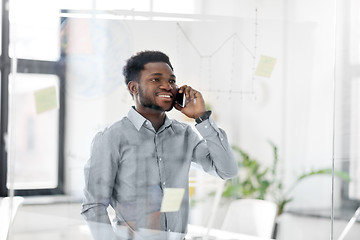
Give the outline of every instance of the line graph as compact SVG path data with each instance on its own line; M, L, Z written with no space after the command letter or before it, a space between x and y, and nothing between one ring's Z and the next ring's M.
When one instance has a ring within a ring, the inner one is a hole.
M184 23L176 23L178 34L179 42L182 42L182 47L178 46L180 55L187 51L191 51L193 52L191 61L199 66L199 71L201 72L199 80L198 79L199 90L216 94L227 93L231 96L233 94L255 95L254 87L256 63L257 57L258 27L258 15L256 7L254 21L252 24L253 36L253 46L247 46L250 44L243 41L242 37L235 29L220 41L218 41L213 49L208 48L206 53L200 48L204 47L192 39L191 31L187 32ZM219 89L218 87L214 87L213 81L218 78L213 70L217 67L216 63L221 62L221 57L227 66L227 68L223 70L225 76L223 81L227 83L227 89ZM243 73L246 64L245 71L250 73L245 77ZM223 52L227 51L228 55L223 53ZM244 59L248 59L249 60L244 62ZM191 25L186 25L190 28L191 28ZM224 59L225 54L228 57ZM251 63L248 67L249 61L251 61ZM230 64L232 66L228 69ZM231 57L229 58L229 53Z

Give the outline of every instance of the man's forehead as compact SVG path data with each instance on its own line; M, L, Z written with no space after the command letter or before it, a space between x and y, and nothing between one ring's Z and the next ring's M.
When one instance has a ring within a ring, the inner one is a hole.
M144 69L143 71L147 72L149 74L158 74L158 75L166 73L175 77L175 76L172 69L171 68L167 63L163 62L150 62L144 65Z

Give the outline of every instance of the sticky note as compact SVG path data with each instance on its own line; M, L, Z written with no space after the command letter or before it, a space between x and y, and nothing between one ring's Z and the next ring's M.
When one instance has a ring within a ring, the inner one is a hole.
M270 78L274 68L276 61L276 59L268 56L261 55L261 57L256 70L255 73L255 75L264 77L269 78Z
M162 202L160 211L163 212L175 212L179 210L184 194L185 189L183 188L165 188L164 190L164 194Z
M51 87L46 88L35 91L34 96L35 96L35 100L36 110L37 114L52 110L52 109L56 109L58 104L57 103L56 90L55 86L51 86Z

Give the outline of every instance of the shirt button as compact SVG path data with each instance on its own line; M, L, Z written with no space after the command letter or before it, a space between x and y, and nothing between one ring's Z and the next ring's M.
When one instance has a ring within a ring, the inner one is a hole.
M208 128L207 124L206 126L205 124L205 128Z
M159 158L159 161L163 160L161 159L163 158Z
M167 183L163 182L163 186L164 185Z
M219 138L221 139L222 142L223 140L223 138Z
M167 230L170 232L171 230L172 229Z

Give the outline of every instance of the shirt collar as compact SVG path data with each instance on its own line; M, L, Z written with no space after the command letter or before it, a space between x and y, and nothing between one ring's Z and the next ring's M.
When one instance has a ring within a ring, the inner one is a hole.
M160 127L160 130L168 128L170 126L173 131L172 124L172 120L170 119L166 116L165 115L165 120L163 125L164 126Z
M138 131L140 130L140 129L146 121L149 121L134 109L136 108L134 107L135 106L131 107L129 111L127 116L128 118L133 124ZM165 115L165 120L163 126L160 127L160 131L162 129L164 129L172 125L172 121L166 116Z

